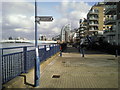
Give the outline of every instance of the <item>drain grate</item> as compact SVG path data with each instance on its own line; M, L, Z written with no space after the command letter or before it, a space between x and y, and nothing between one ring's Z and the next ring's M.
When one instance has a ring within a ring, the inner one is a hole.
M62 63L66 63L64 60Z
M53 75L52 78L60 78L60 75Z

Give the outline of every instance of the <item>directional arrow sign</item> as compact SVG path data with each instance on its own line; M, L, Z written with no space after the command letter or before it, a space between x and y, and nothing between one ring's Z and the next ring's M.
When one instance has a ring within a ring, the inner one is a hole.
M39 22L40 21L52 21L53 19L53 17L51 16L36 16L36 20Z

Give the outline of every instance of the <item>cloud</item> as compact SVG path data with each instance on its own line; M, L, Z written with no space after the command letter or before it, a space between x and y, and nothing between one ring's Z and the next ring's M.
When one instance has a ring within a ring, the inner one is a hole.
M34 29L34 20L33 22L34 18L33 19L34 15L34 5L32 3L22 2L3 2L2 7L2 24L3 38L8 38L10 36L16 37L17 36L22 36L26 37L28 33L31 34L29 33L33 33ZM30 37L31 36L27 37L30 38Z
M11 28L12 29L16 31L30 32L31 29L32 31L34 24L31 19L33 17L26 17L28 16L17 14L19 15L9 15L3 19L3 27L4 25L3 29L5 29L5 27ZM24 30L25 28L29 30ZM23 31L22 29L23 27ZM20 30L20 28L21 28L21 29Z
M56 27L51 30L56 33L60 33L60 28Z
M2 16L3 22L2 21L3 29L3 37L8 38L8 36L13 36L15 37L20 36L25 37L29 39L33 39L34 35L34 20L35 22L34 13L34 3L30 3L26 2L22 3L23 2L16 3L18 2L4 2L2 6L3 6L3 18ZM51 22L40 22L40 26L38 23L38 34L42 34L47 36L48 37L52 37L57 35L60 34L61 30L62 27L67 24L71 23L72 29L74 28L78 28L79 24L79 19L84 18L86 18L86 15L90 7L87 3L81 2L62 2L57 6L56 7L58 8L53 8L54 11L61 16L58 18L53 18L55 19ZM44 7L42 7L38 6L38 11ZM53 13L53 17L54 15L55 13ZM6 32L6 36L4 35ZM49 8L48 9L49 11ZM8 33L9 32L11 33Z

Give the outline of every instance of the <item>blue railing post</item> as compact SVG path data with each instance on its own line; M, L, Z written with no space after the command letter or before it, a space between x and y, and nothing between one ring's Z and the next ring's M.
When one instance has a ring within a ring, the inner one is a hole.
M23 51L24 59L24 73L27 73L27 47L23 47Z
M44 45L44 49L46 50L46 45Z
M52 48L50 44L49 46L50 50L49 51L49 57L53 56L52 55Z
M56 43L55 45L55 55L56 53Z
M55 54L55 43L53 46L54 52L53 50L53 54Z
M3 52L1 48L0 50L0 90L2 89L2 53L3 55L2 51Z
M47 55L46 50L46 45L44 45L44 53L45 57L44 55L45 61L47 57L46 53Z

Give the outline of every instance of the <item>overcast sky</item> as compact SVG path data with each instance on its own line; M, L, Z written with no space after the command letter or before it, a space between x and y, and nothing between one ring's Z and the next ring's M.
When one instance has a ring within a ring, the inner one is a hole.
M94 5L96 2L60 2L38 2L37 5L38 12L38 16L53 16L54 20L51 22L41 22L40 25L38 23L38 37L40 34L45 35L48 37L52 37L60 34L61 28L65 25L71 23L71 29L78 28L79 24L79 19L87 18L86 17L86 16L88 12L92 5ZM6 39L11 36L15 38L16 37L23 37L29 39L34 39L34 2L3 2L2 5L2 35L3 39ZM1 24L1 19L0 22Z

